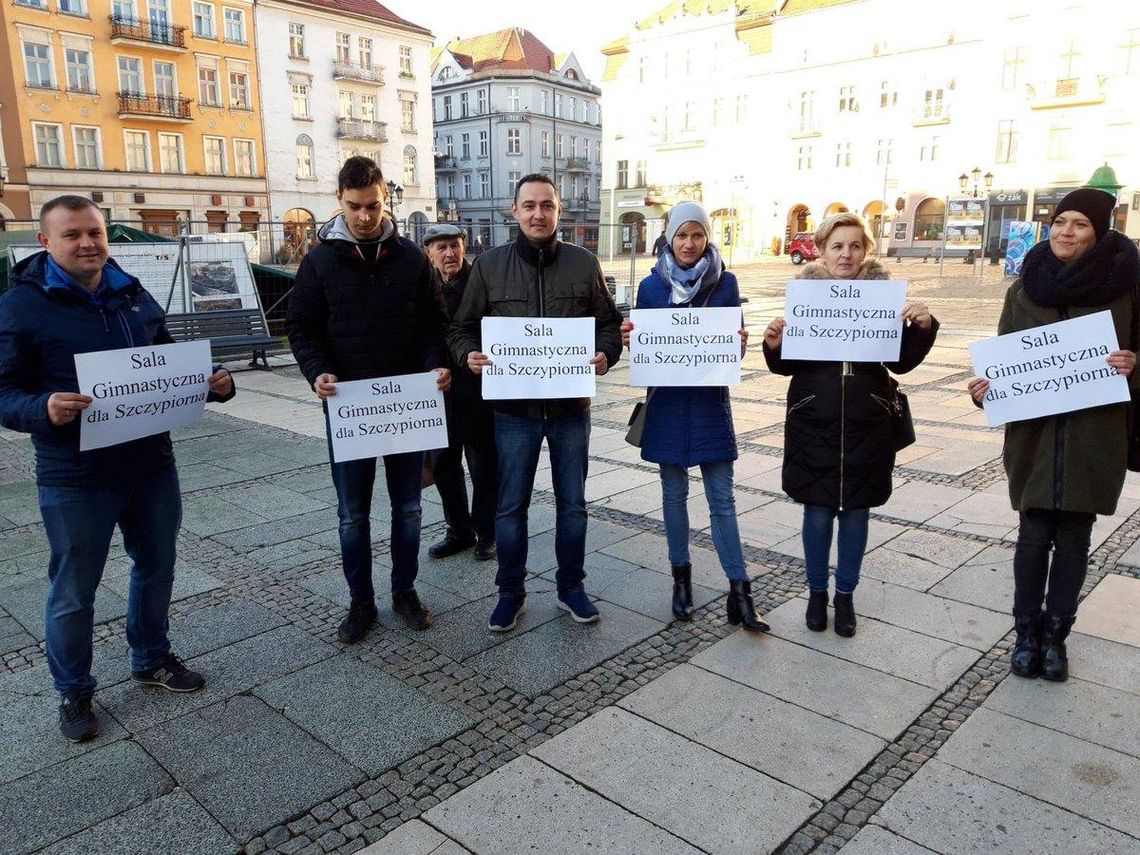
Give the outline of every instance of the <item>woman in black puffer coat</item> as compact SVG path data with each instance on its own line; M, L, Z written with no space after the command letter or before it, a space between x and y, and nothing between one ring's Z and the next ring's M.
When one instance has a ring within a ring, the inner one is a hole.
M836 570L835 633L845 637L853 636L856 628L853 600L866 543L870 508L884 504L891 494L895 451L891 417L894 394L888 370L899 374L911 371L921 363L933 345L939 325L923 303L907 303L902 314L904 324L899 361L888 364L783 360L781 350L785 318L775 318L765 331L763 350L770 371L793 377L787 395L783 473L783 489L792 499L804 505L803 539L809 596L806 618L808 628L816 632L827 628L828 560L834 525L838 518L838 562ZM875 244L862 218L851 212L826 218L813 235L822 260L805 268L799 278L826 280L848 279L879 280L890 278L879 262L865 258Z

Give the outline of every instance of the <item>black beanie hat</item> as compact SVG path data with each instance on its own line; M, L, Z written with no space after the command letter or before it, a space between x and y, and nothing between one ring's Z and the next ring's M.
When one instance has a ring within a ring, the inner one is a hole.
M1112 213L1116 205L1116 197L1100 189L1085 187L1069 192L1057 205L1051 223L1064 211L1076 211L1086 216L1092 225L1098 242L1109 228Z

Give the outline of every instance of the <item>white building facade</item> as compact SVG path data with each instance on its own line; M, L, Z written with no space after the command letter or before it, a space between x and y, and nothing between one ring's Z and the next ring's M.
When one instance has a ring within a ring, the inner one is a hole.
M602 171L600 90L585 78L574 55L556 59L548 71L525 68L486 67L474 71L465 57L444 49L435 60L432 83L435 135L435 168L441 216L469 226L474 239L489 247L513 238L515 224L510 209L515 187L520 177L534 172L549 175L559 189L563 207L561 226L563 239L596 248Z
M992 2L967 0L951 5L902 4L885 0L808 0L726 4L713 0L695 15L670 7L606 48L603 222L619 224L614 245L601 251L628 252L639 234L651 241L669 204L692 195L700 198L713 216L718 242L741 260L766 252L838 210L862 213L883 237L883 249L940 246L945 199L962 195L959 178L966 175L966 195L985 197L990 215L984 242L999 250L1009 220L1048 220L1057 200L1108 161L1124 183L1115 225L1132 236L1140 235L1140 124L1134 108L1140 96L1140 5L1119 6L1110 29L1096 13L1102 3L1059 0Z
M345 158L359 154L375 159L387 180L402 188L393 214L414 233L436 218L435 176L433 171L430 90L431 33L366 0L330 5L291 0L264 0L257 4L258 54L272 220L297 225L286 229L286 237L294 244L311 236L304 226L325 221L337 212L337 174ZM281 252L296 252L297 246L285 246Z

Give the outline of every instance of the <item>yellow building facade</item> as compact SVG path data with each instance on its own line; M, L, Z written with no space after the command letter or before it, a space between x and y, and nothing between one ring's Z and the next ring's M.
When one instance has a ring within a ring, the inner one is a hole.
M2 199L12 218L37 216L42 203L63 192L91 196L110 218L161 233L250 229L267 216L268 206L252 0L11 0L0 5L4 47L1 56L0 113L9 179Z

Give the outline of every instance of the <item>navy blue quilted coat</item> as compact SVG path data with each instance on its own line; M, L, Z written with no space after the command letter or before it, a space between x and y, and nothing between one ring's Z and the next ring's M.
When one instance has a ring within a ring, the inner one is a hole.
M689 467L705 463L733 460L737 458L736 438L732 420L728 387L658 387L653 390L647 412L642 445L642 459L651 462ZM732 307L741 305L737 281L732 273L724 271L717 282L700 290L690 303L675 305L670 303L671 287L655 270L640 283L635 306L640 309L683 308L691 305L698 307Z

